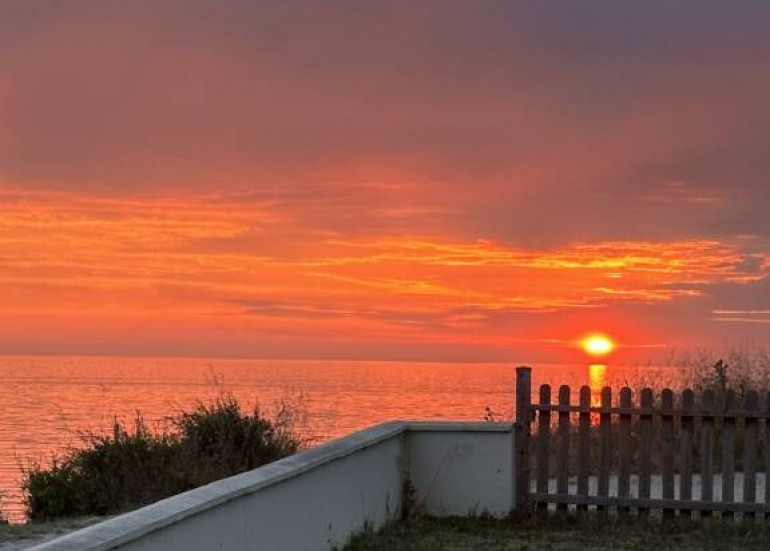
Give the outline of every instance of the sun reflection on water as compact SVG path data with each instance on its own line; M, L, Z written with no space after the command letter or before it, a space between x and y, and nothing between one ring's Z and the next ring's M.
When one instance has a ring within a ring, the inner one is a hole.
M591 391L591 406L599 406L601 399L601 390L607 383L607 365L603 364L591 364L588 368L588 374L589 384Z

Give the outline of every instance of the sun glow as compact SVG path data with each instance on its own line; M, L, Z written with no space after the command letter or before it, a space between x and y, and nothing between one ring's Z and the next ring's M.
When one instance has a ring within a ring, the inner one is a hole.
M600 334L592 334L583 339L581 342L583 349L587 354L594 356L604 356L612 352L615 346L612 340L607 336Z

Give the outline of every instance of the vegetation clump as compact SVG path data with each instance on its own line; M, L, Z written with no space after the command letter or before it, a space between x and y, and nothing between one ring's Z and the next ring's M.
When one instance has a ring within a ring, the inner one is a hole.
M145 505L228 476L246 471L297 452L304 442L293 429L294 412L284 404L273 418L265 415L257 408L247 412L232 395L223 394L209 404L197 403L193 409L173 416L165 429L151 430L139 414L131 427L117 420L109 434L89 432L83 435L84 445L54 459L47 468L37 464L25 469L22 486L26 499L29 520L47 520L64 517L113 514Z
M732 390L740 396L744 396L750 391L756 391L762 393L770 392L770 349L746 346L725 351L720 354L706 351L702 351L683 355L677 360L677 364L685 370L681 386L690 388L699 393L710 390L714 393L718 401L722 401L728 390Z

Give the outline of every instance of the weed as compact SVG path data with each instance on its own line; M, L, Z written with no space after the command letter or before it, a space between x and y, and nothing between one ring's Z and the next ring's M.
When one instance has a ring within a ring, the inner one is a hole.
M737 525L730 523L709 525L678 519L668 521L620 515L612 516L589 513L574 515L550 514L515 515L508 519L497 519L482 517L435 519L426 516L401 522L391 523L375 534L363 534L351 540L345 551L468 551L476 549L499 550L562 550L581 549L585 550L622 549L633 551L647 551L651 549L676 549L682 551L736 549L766 549L770 538L770 530L762 524L750 525Z
M141 416L137 415L131 427L117 420L108 434L85 433L82 437L85 445L54 458L48 468L36 463L24 469L23 488L30 520L46 520L63 517L111 514L135 508L225 477L249 470L294 453L303 445L303 440L292 430L290 412L279 411L274 418L268 418L257 407L247 413L235 398L225 392L209 404L197 403L192 410L173 416L167 429L150 430Z

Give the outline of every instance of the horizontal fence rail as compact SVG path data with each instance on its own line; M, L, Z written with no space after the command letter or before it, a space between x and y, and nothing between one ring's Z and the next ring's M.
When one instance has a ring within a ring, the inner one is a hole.
M573 505L577 510L615 508L618 512L662 510L664 516L697 514L706 518L717 512L729 520L739 512L744 519L770 518L770 392L761 397L753 390L740 395L729 389L697 393L689 389L677 393L665 388L658 394L648 387L636 392L625 386L615 396L608 386L595 396L587 385L578 389L573 403L573 389L563 384L554 393L549 385L540 385L535 402L529 387L531 376L529 368L517 368L517 434L523 441L517 442L517 507L523 510L547 510L551 506L563 511Z

